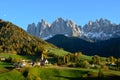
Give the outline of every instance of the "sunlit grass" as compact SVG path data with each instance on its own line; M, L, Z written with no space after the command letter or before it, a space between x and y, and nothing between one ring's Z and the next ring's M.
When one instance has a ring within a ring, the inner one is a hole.
M21 56L23 55L12 54L0 53L0 57L4 57L7 58L11 57L12 58L25 59L31 60L36 57L34 56L25 55Z

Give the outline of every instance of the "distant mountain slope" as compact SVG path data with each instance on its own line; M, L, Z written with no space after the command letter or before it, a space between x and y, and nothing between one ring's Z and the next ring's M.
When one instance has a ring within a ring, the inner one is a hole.
M88 46L89 48L90 46L89 42L88 42L76 37L67 37L63 35L55 35L55 36L47 40L46 41L51 43L59 47L71 52L82 51L83 51L83 52L87 50Z
M56 47L50 44L49 44L46 42L27 33L22 29L15 25L9 22L8 22L1 20L0 21L0 53L5 53L20 54L24 55L26 54L31 55L40 54L43 49L49 49L47 48L52 49L57 49L58 51L60 50Z
M55 35L55 36L47 40L46 41L51 43L59 47L64 49L65 50L72 52L82 51L84 54L90 55L94 55L107 56L114 56L118 57L119 56L120 58L120 45L119 41L120 43L120 38L116 38L108 40L98 42L94 42L93 44L93 42L89 42L79 38L75 37L67 37L63 35Z

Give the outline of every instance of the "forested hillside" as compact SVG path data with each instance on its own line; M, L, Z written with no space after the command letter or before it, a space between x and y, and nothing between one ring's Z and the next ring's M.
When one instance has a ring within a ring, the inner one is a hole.
M42 50L48 48L52 49L56 49L59 50L58 48L50 44L49 44L46 42L31 35L27 33L22 29L15 25L10 22L5 21L1 20L0 21L0 53L9 53L16 54L27 55L25 54L29 55L40 54Z

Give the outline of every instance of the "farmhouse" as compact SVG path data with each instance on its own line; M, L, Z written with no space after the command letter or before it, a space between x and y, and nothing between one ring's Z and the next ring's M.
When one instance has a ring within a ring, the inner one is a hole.
M5 61L7 59L4 57L0 57L0 61Z

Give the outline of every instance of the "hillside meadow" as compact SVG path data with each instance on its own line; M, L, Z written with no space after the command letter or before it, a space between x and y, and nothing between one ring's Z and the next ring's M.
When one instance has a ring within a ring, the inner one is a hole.
M45 69L45 67L41 68L35 67L31 67L33 68L23 68L20 70L13 69L13 70L1 72L1 68L0 71L0 80L15 80L13 79L22 80L97 80L99 79L98 74L99 70L90 69L76 68L58 67L50 68L46 67ZM120 76L120 72L114 71L103 71L104 75L104 78L100 78L100 80L110 80L112 79L117 80L115 79L119 80L118 79Z

